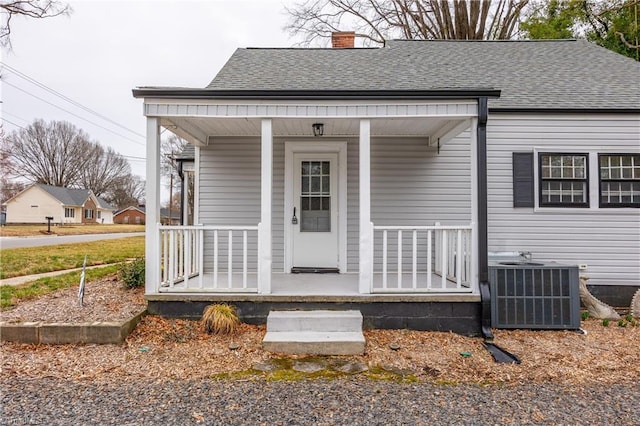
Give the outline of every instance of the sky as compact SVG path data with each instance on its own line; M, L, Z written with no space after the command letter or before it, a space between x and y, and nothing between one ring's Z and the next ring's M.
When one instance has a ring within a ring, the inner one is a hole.
M25 127L36 119L69 121L89 134L92 139L111 147L129 160L134 174L145 177L145 121L142 111L142 100L132 98L132 88L140 86L167 86L204 87L209 83L236 49L246 47L290 47L297 41L282 29L287 21L284 5L293 5L291 0L126 1L85 1L70 2L73 11L70 15L47 19L28 19L18 16L11 20L12 51L2 50L1 115L6 133ZM78 103L73 104L45 90L42 85ZM88 109L100 115L91 114Z

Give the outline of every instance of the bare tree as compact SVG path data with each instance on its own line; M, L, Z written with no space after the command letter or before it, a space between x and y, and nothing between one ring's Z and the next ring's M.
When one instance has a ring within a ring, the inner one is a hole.
M0 176L0 205L16 195L26 188L26 183L10 179L5 176Z
M0 159L3 163L3 172L9 177L25 181L63 187L79 187L92 190L98 197L109 193L122 184L122 180L131 177L131 167L125 158L110 148L104 148L99 143L90 141L89 135L68 122L54 121L47 123L42 120L37 120L25 128L13 132L3 139L0 145Z
M42 120L36 120L34 123L21 130L12 132L2 142L2 153L8 157L8 166L7 171L15 177L20 177L32 182L65 187L73 186L78 184L82 175L82 171L89 159L88 155L91 145L88 135L68 122L56 122L46 123Z
M19 193L26 187L26 183L12 179L8 173L8 169L10 162L8 154L2 150L0 150L0 205ZM2 129L0 129L0 138L4 139L4 133Z
M125 208L131 206L136 206L144 202L145 188L145 182L138 176L129 174L129 175L121 177L109 190L103 197L112 205L119 209Z
M0 2L0 11L3 16L2 19L3 22L0 28L0 45L4 47L11 47L10 37L11 33L11 20L15 15L39 19L59 16L68 14L72 11L69 5L55 0L22 0L6 1Z
M79 185L84 188L90 188L96 196L101 196L117 185L122 178L131 174L131 167L128 161L121 155L116 152L111 148L104 149L100 144L94 144L89 154L91 166L82 169Z
M291 16L286 28L292 35L304 35L303 45L311 45L330 38L332 31L354 30L357 37L364 39L364 45L382 44L387 40L395 38L410 39L510 39L516 34L520 17L530 0L307 0L285 10Z
M187 141L173 134L172 134L165 138L161 141L161 174L166 177L170 177L172 174L177 177L178 173L177 163L175 160L175 156L181 153L187 145Z
M178 202L177 203L174 194L180 194L181 183L178 167L178 163L174 157L183 151L187 144L185 140L173 134L169 136L162 140L161 147L161 174L169 180L169 198L170 202L168 208L172 211L179 209L179 204L180 196L177 197Z

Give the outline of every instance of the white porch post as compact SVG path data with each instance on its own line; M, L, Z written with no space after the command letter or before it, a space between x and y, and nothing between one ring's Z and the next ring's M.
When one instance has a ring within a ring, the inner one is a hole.
M478 259L478 204L479 200L478 187L478 165L477 133L478 119L474 117L471 121L470 134L470 147L471 195L471 224L472 228L471 233L471 285L474 292L479 292Z
M370 120L363 118L360 122L359 145L359 211L360 215L359 220L359 293L364 294L371 292L372 276L373 240L370 209L371 204L370 189Z
M261 219L258 233L259 259L258 292L262 294L267 294L271 293L272 253L272 157L273 148L272 119L262 119L261 128Z
M146 152L147 157L146 166L146 214L145 237L145 255L146 259L145 268L145 294L156 293L160 282L160 244L159 231L158 227L160 218L160 138L159 119L155 117L147 117L147 129Z

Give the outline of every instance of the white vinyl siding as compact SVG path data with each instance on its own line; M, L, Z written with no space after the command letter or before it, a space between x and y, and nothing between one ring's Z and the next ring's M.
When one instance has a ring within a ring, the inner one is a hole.
M69 218L65 218L65 210L59 201L42 189L37 186L32 186L8 202L6 206L7 223L47 223L46 216L53 217L53 223L80 223L82 210L78 208L75 217Z
M412 138L377 138L372 141L372 157L371 174L372 202L371 212L372 222L378 226L428 226L438 222L443 225L469 225L471 220L471 204L469 134L467 131L442 146L439 153L433 148L427 147L426 139ZM380 233L375 233L376 246L374 250L374 270L378 271L382 262L381 253L382 238ZM418 259L426 259L426 242L422 236L418 243ZM390 253L397 253L397 234L393 233L389 237L388 247ZM409 250L411 233L403 234L403 250ZM407 251L403 257L406 269L410 267L411 257ZM426 265L419 262L417 267L421 270L426 270Z
M200 149L200 169L199 223L206 225L229 226L257 226L260 220L260 138L238 138L218 139L211 139L210 145ZM213 267L213 232L208 230L205 234L205 273L211 272ZM234 269L238 270L241 266L242 254L241 233L237 231L234 235ZM227 232L220 232L219 243L220 254L219 265L222 270L226 270ZM249 239L249 259L257 259L257 236L254 232ZM249 266L250 271L255 271L257 266L253 261Z
M488 123L488 203L489 251L532 251L535 260L587 265L587 269L580 273L590 277L590 285L638 285L640 281L640 217L636 208L603 209L598 207L598 153L640 152L639 139L640 115L591 115L523 115L491 114ZM512 197L512 152L535 152L584 153L589 154L589 208L514 208Z
M431 225L437 222L444 224L470 224L470 196L469 133L464 134L442 146L439 154L427 146L425 138L372 138L372 221L377 225ZM212 139L210 146L201 148L199 222L208 225L257 225L260 219L260 138ZM351 138L334 139L347 142L347 272L357 272L359 261L359 190L358 140ZM273 271L278 272L284 271L284 218L292 213L284 211L284 141L293 138L275 138L273 168ZM210 245L205 244L207 266L211 264Z

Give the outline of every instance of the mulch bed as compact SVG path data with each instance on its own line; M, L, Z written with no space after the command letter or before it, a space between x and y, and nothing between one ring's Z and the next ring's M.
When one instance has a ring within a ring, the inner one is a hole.
M505 384L554 382L571 385L592 384L637 383L640 379L640 326L619 327L614 321L606 328L600 321L588 319L581 324L587 335L571 331L495 330L495 342L521 358L521 365L496 364L482 345L482 339L465 337L452 333L399 330L376 330L364 331L367 342L365 355L340 358L364 363L370 367L398 371L424 381L447 384L464 383L490 384L501 383ZM49 377L110 382L143 378L161 381L175 379L195 379L249 370L256 364L278 356L264 351L261 345L265 327L242 324L236 334L229 336L210 335L204 332L197 321L166 319L148 315L122 345L60 345L56 346L1 343L3 375L26 377ZM142 291L124 290L114 277L88 285L85 302L89 309L82 311L77 305L77 287L36 299L22 302L13 310L2 312L2 320L12 318L32 321L113 320L121 318L121 313L139 309L144 303ZM96 314L90 319L77 313L90 311Z

